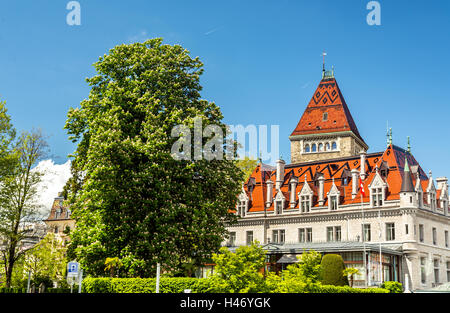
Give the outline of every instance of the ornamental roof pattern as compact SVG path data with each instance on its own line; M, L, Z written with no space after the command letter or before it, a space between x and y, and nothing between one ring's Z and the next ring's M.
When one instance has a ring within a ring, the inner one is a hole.
M295 192L296 204L294 208L298 208L298 193L304 188L306 176L306 183L313 192L313 207L319 207L318 199L319 187L317 178L319 173L324 177L324 206L328 205L327 193L332 189L333 180L340 193L339 205L359 204L361 200L359 189L356 197L352 197L352 178L348 176L348 172L355 169L360 172L361 161L359 156L335 159L286 165L284 171L284 179L280 189L286 199L289 199L291 185L290 181L293 176L299 177ZM416 185L418 179L421 186L425 190L429 183L429 179L413 155L404 149L390 144L384 152L371 153L366 155L365 162L366 177L363 182L366 192L362 200L366 203L370 202L369 186L376 176L383 162L386 170L381 174L387 185L386 200L399 200L403 178L406 156L410 169L413 165L416 172L410 173L413 184ZM248 207L248 212L263 212L267 198L267 186L266 181L276 179L276 170L261 170L261 163L254 170L249 179L244 185L244 189L251 200ZM274 210L274 201L267 209L267 213ZM291 209L287 200L284 209L287 213ZM248 189L248 183L251 179L254 183L250 192ZM277 193L273 184L272 186L274 198ZM424 202L427 203L427 198L424 192Z
M359 132L335 78L326 78L321 80L312 98L306 108L300 120L291 135L291 136L302 135L351 131L364 142ZM323 117L324 113L327 113L326 121Z

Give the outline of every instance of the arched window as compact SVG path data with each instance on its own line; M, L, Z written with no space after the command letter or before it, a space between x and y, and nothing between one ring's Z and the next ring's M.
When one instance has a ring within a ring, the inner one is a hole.
M332 150L337 150L337 146L336 142L332 142Z
M312 150L312 152L316 152L317 151L316 144L312 144L311 152Z
M323 151L323 145L321 142L318 146L318 151L321 152Z
M310 151L310 147L309 144L306 144L304 148L304 152L307 153L311 152Z
M329 151L330 149L330 145L331 144L327 143L325 145L325 151Z

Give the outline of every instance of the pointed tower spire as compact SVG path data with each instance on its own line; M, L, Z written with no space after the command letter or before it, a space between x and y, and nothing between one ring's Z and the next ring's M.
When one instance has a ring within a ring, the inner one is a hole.
M402 184L400 192L414 192L414 186L412 180L408 162L406 154L405 156L405 164L404 168Z

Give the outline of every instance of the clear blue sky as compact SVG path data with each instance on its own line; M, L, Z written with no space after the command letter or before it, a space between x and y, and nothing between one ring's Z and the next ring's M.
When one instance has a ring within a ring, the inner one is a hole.
M412 151L426 172L433 169L433 176L450 176L449 158L450 78L450 1L400 0L381 0L381 26L369 26L366 22L368 0L318 1L210 1L119 1L81 0L81 26L66 25L67 0L13 1L0 0L0 98L5 100L15 125L19 130L40 127L48 134L54 161L63 164L74 148L63 129L69 107L76 107L90 92L84 78L94 75L92 63L117 44L139 41L154 37L163 37L168 44L180 44L205 63L205 71L202 80L204 98L213 101L221 107L227 124L280 125L280 152L289 163L290 147L288 137L296 125L321 78L322 50L327 51L326 66L334 65L336 77L361 134L370 147L369 152L382 151L386 144L386 121L393 129L395 145L406 146L406 136L411 136Z

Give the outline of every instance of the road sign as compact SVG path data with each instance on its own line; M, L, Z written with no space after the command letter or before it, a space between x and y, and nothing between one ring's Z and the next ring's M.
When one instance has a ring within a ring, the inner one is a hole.
M72 261L68 263L67 268L67 276L70 277L77 277L79 274L79 263L74 261Z

